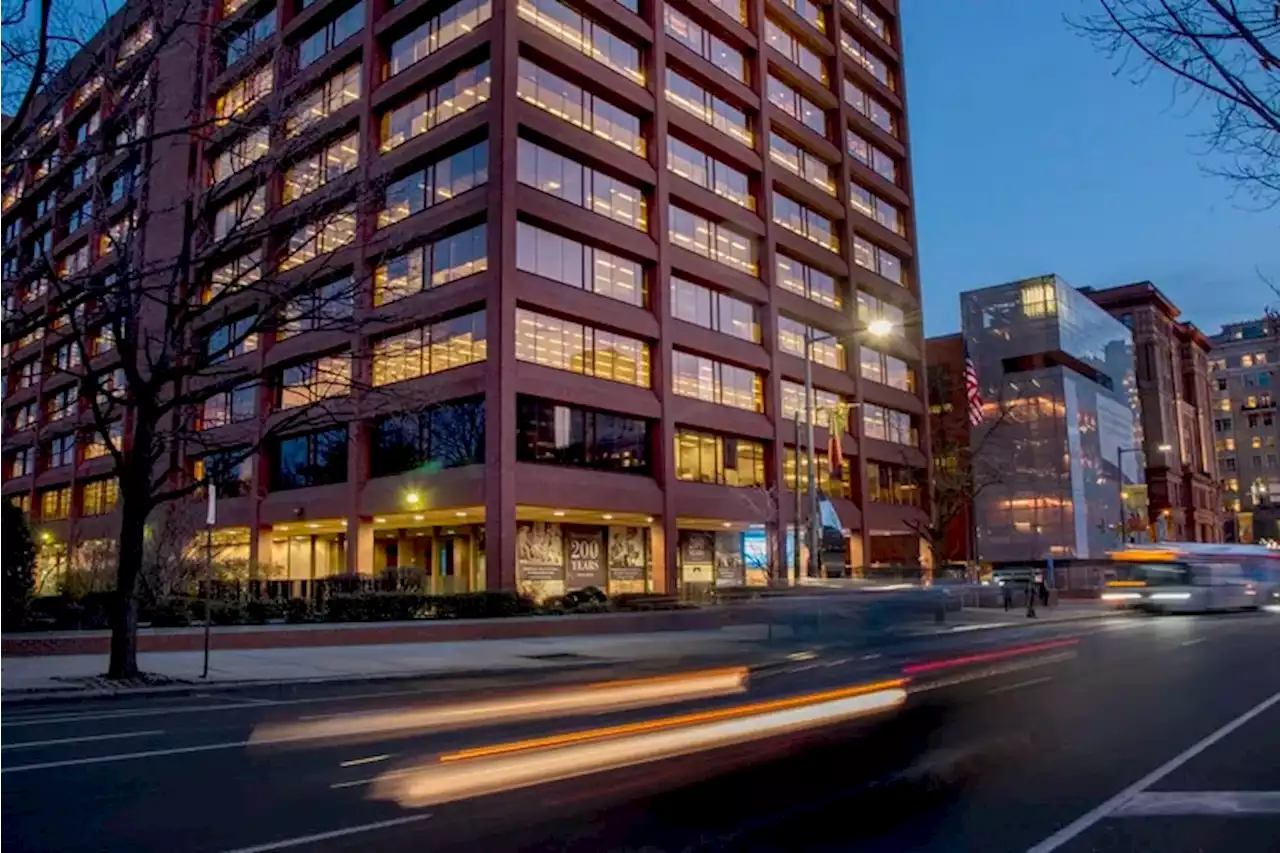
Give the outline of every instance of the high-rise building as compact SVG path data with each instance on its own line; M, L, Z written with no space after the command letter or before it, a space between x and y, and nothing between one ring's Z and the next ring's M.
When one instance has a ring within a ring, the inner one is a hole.
M1177 541L1218 542L1222 537L1217 465L1211 430L1213 399L1210 393L1208 369L1211 344L1195 325L1179 320L1180 310L1151 282L1141 282L1102 289L1082 288L1083 293L1130 329L1134 336L1137 391L1140 402L1149 532Z
M436 591L522 588L545 594L590 584L623 591L760 580L793 521L797 412L803 412L805 336L811 336L819 482L847 533L852 566L916 560L926 458L920 302L897 0L355 0L221 0L210 27L173 23L173 4L131 0L38 101L4 166L4 288L8 306L39 307L49 294L29 269L43 253L64 280L101 274L113 246L129 245L151 269L195 246L198 273L180 291L196 301L227 299L227 321L199 341L210 360L220 339L245 342L216 357L245 381L205 404L199 442L172 447L173 477L210 470L220 449L250 443L257 452L219 474L218 542L272 590L300 595L314 579L410 566L427 571ZM111 536L116 486L91 435L61 348L67 329L52 327L5 345L4 496L27 507L54 560ZM337 400L335 423L278 429L281 410L320 397ZM349 329L325 330L323 302L346 287ZM244 305L225 295L248 278L262 298ZM838 432L840 460L829 458L828 424ZM126 414L119 439L128 448L135 422Z
M1210 356L1210 380L1213 390L1213 430L1218 466L1221 477L1226 541L1255 542L1280 539L1280 423L1276 410L1273 372L1279 359L1276 321L1269 317L1227 325L1211 339L1214 348Z

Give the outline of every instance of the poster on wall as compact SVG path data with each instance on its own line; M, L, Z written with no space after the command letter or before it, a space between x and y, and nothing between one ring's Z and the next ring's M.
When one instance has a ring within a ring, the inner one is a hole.
M754 529L743 533L743 553L746 582L747 586L764 586L768 584L770 564L769 542L767 532L762 529Z
M627 585L627 589L617 589L618 592L642 592L645 578L646 553L645 542L645 528L615 526L608 529L608 570L610 591L614 593L616 585ZM631 587L638 583L638 588Z
M715 561L717 586L742 586L745 582L744 565L741 534L737 532L720 532L715 535Z
M567 533L568 557L566 580L566 587L571 590L591 586L604 589L607 584L604 556L603 532L599 530L572 530Z
M527 522L517 525L516 558L517 579L520 592L539 601L550 596L563 595L565 591L564 574L564 550L560 525L540 522Z
M686 583L697 583L708 584L712 582L715 565L715 542L713 534L699 531L683 531L680 535L680 551L682 580Z

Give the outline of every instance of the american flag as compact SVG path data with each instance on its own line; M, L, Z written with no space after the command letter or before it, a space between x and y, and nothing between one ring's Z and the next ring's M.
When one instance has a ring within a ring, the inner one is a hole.
M972 426L978 426L983 420L983 403L975 364L969 353L968 347L966 342L965 347L965 356L964 377L966 398L968 409L969 421Z

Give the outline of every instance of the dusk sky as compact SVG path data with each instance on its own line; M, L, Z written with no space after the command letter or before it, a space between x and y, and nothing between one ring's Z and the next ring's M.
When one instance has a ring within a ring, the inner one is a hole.
M1145 279L1153 281L1182 309L1184 317L1212 335L1222 323L1258 315L1274 297L1257 275L1259 269L1280 282L1280 209L1256 211L1224 180L1203 174L1202 143L1191 136L1206 127L1184 104L1172 102L1170 84L1162 77L1137 87L1125 76L1113 76L1114 63L1064 24L1063 14L1097 6L1089 0L902 0L916 208L927 335L958 331L958 294L965 290L1055 271L1073 286L1105 286Z

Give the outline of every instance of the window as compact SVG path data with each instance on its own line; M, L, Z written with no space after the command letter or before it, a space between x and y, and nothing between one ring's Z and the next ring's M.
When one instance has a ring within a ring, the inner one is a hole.
M864 428L866 437L914 447L919 446L918 433L911 414L872 404L863 403L862 407Z
M373 346L372 382L374 386L382 386L484 361L487 353L486 313L482 311L444 320L376 341Z
M823 110L793 88L770 74L767 84L767 98L774 106L820 135L826 135L826 116Z
M516 313L516 358L520 360L570 372L646 388L650 387L650 358L648 345L638 339L519 308Z
M270 128L264 127L250 132L229 143L214 159L211 172L212 183L216 184L226 179L264 157L270 149Z
M818 303L834 309L842 309L843 299L834 277L779 252L775 254L776 268L775 278L779 286Z
M314 154L293 164L285 173L282 200L285 205L293 202L356 168L359 157L359 133L352 134L329 144Z
M73 415L77 409L78 395L74 384L55 393L46 398L45 412L47 421L55 421Z
M851 208L897 234L906 236L905 219L898 207L886 201L858 184L851 182L849 188Z
M836 196L835 171L834 167L795 144L775 133L770 134L770 159L784 168L832 196Z
M119 171L113 178L108 193L108 206L114 205L122 201L127 197L131 196L140 182L140 164L134 163Z
M208 283L203 290L203 301L207 303L211 301L223 292L233 292L257 283L261 278L261 249L256 249L210 271Z
M117 368L116 370L101 377L100 382L100 389L96 397L100 408L116 404L124 404L128 402L128 388L123 368Z
M901 308L886 301L877 298L865 292L859 291L857 297L857 317L860 325L864 328L870 327L874 323L886 323L893 328L891 334L900 335L904 331L905 315Z
M710 0L710 4L729 16L742 25L746 26L748 22L746 7L746 0Z
M281 339L305 332L343 329L349 322L353 313L356 286L350 275L307 290L291 299L284 306L277 335Z
M59 520L69 517L72 492L70 485L44 489L39 492L40 517L42 521Z
M15 431L23 430L35 426L38 408L36 403L33 401L21 405L14 409L13 420L13 427Z
M907 467L877 462L867 462L868 499L874 502L910 506L920 506L920 487L913 471Z
M1219 378L1215 380L1216 384L1216 390L1220 392L1224 392L1228 390L1228 380L1225 378Z
M733 78L746 83L746 64L742 53L731 47L667 3L664 7L664 29L667 34Z
M666 72L666 84L665 93L667 101L693 115L710 126L749 147L754 145L754 137L745 112L736 108L668 68Z
M673 205L669 209L670 216L669 237L673 244L729 267L752 276L758 275L756 238L741 233L727 225L712 222L703 217Z
M80 346L76 341L69 341L56 347L53 351L50 363L51 368L55 371L70 372L81 365Z
M348 433L345 426L279 439L274 449L271 482L272 490L280 490L327 485L346 482L347 477Z
M8 478L19 478L34 473L36 453L35 448L29 446L15 451L11 454L8 469Z
M672 275L670 279L671 295L671 309L673 317L744 340L759 343L760 332L756 308L750 303Z
M778 342L780 350L803 359L806 351L806 337L809 336L809 352L815 363L838 370L845 370L845 347L827 332L813 328L784 316L778 315Z
M763 413L763 384L760 375L750 370L677 350L673 352L673 390L675 394L721 405Z
M224 239L234 231L259 219L265 214L265 188L260 187L253 191L237 197L216 211L213 226L213 235L215 240Z
M18 365L16 372L17 376L16 385L19 390L33 387L39 382L41 371L40 361L36 360L32 360Z
M92 200L87 200L76 207L67 215L66 224L66 229L69 234L74 232L84 225L91 221L92 211Z
M452 79L383 114L381 122L381 150L385 153L443 123L487 101L490 94L490 70L488 60L463 71Z
M355 240L356 226L356 208L353 203L322 216L320 220L307 223L290 236L287 255L280 262L280 271L292 269L318 257L333 252Z
M821 57L804 45L784 26L768 18L765 25L765 39L769 45L788 59L813 79L826 86L829 81L827 69Z
M436 204L445 202L487 182L488 145L486 141L445 158L395 181L386 187L384 208L378 214L378 227L381 228L402 220Z
M241 449L206 454L193 461L192 476L195 481L214 484L219 498L231 498L248 495L252 483L255 457Z
M877 81L890 90L896 90L896 83L889 70L887 63L846 31L842 30L840 40L843 51L859 65L866 69Z
M843 85L844 98L848 104L882 130L896 138L899 132L897 122L888 107L866 92L862 87L846 78Z
M116 508L119 498L119 490L118 481L115 477L87 482L82 486L82 516L98 516L108 514Z
M247 56L258 45L263 43L274 35L276 30L276 10L273 6L246 28L240 30L226 41L225 46L223 68L229 68Z
M318 87L301 96L285 116L285 136L291 138L360 98L362 65L358 62L329 78Z
M229 119L249 110L273 91L273 70L271 64L267 64L247 75L232 85L215 100L215 117L219 126L226 124Z
M675 459L677 480L715 484L736 487L761 487L765 486L764 447L762 442L682 429L675 433Z
M198 428L202 430L212 429L252 419L256 414L256 404L257 386L253 384L246 384L225 391L221 391L206 399L202 406Z
M97 173L97 157L88 157L82 162L76 165L72 172L71 183L73 189L81 185L95 177Z
M1253 355L1245 353L1240 358L1240 367L1245 368L1251 368L1253 365Z
M348 353L340 353L289 367L281 370L278 408L284 409L313 404L332 397L350 394L350 357Z
M861 375L865 379L905 391L914 393L916 388L915 371L902 360L877 351L864 345L861 349Z
M850 155L891 183L898 184L897 162L892 156L857 133L851 130L847 130L847 147Z
M46 444L44 454L46 471L74 464L76 443L74 434L66 434L52 439Z
M669 171L749 210L755 210L755 201L750 192L748 176L692 146L670 135L667 140L667 167Z
M517 144L518 163L517 168L518 180L524 184L643 232L648 227L645 197L642 190L521 138Z
M903 275L901 259L887 250L883 249L856 235L853 239L854 247L854 260L857 265L869 270L899 285L907 286Z
M640 263L553 233L524 222L518 222L517 227L517 268L572 287L589 291L615 300L642 307L647 304L643 267Z
M782 0L782 4L790 8L801 18L820 32L825 33L825 14L823 8L812 0Z
M380 417L374 422L370 458L371 477L380 477L426 468L430 470L485 464L485 411L483 397L445 402L416 411Z
M525 58L520 58L518 69L519 75L517 93L520 98L563 120L633 153L644 156L646 148L639 118L603 99L586 92L576 85L541 68Z
M646 475L650 473L650 424L642 419L564 405L532 398L521 397L518 401L517 457L520 461Z
M850 495L848 483L851 469L849 461L845 459L838 472L832 472L832 468L828 455L824 450L813 454L815 486L820 493L834 497L847 499ZM783 457L783 481L787 490L794 491L796 487L796 474L797 464L795 447L785 447ZM800 480L803 488L807 487L809 453L802 453L799 460Z
M439 14L428 20L404 36L392 42L388 51L388 60L384 68L384 79L389 79L427 56L475 30L479 25L489 20L492 13L492 0L460 0Z
M83 445L83 459L87 461L107 456L113 447L117 452L123 449L123 424L118 420L107 425L105 436L97 430L91 430L85 434Z
M257 321L255 316L249 315L218 327L208 334L205 339L204 353L207 363L214 364L256 351L258 342Z
M775 191L772 204L774 222L791 231L833 252L839 252L840 246L834 223L830 219L795 201Z
M73 250L62 258L58 264L58 272L61 277L68 278L79 275L88 269L90 261L89 256L89 247L87 243Z
M556 0L518 0L517 14L548 34L610 69L641 85L646 83L645 71L641 65L639 49Z
M359 1L321 29L299 43L297 68L301 69L307 67L360 31L364 23L364 11L363 0Z
M117 57L116 66L120 67L149 44L154 36L154 21L148 20L138 26L128 34L122 42Z
M487 269L486 226L482 224L391 258L376 268L374 276L374 305L378 306L479 273Z
M869 29L887 43L891 43L891 35L884 18L865 0L842 0L843 4Z

